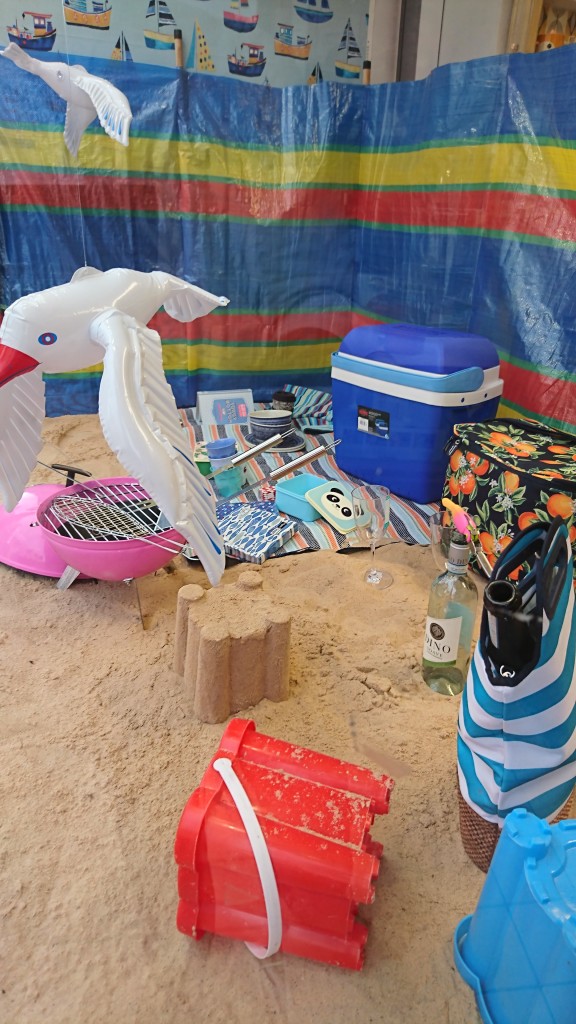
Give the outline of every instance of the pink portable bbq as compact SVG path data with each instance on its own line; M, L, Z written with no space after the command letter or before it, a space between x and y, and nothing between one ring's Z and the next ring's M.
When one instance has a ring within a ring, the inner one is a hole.
M99 580L118 581L141 577L157 570L165 565L180 552L186 543L185 538L171 527L162 512L135 478L107 478L74 485L57 494L48 496L38 507L37 517L39 529L56 556L78 573Z

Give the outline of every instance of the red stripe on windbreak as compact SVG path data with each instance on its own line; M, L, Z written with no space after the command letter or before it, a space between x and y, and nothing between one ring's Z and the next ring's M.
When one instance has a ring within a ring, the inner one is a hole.
M33 205L70 208L81 204L82 208L222 216L251 217L257 220L359 219L366 222L447 229L490 230L576 241L576 200L525 194L513 190L413 191L359 191L343 189L271 189L214 182L151 178L61 175L3 170L2 198L5 205Z
M160 334L163 340L176 342L185 340L194 341L206 338L211 342L227 342L234 345L249 345L262 344L269 348L276 344L283 345L301 341L326 341L333 337L336 349L343 338L352 328L366 324L373 324L374 320L353 312L312 311L308 313L250 314L234 314L233 308L227 307L225 316L209 316L209 327L207 319L201 318L190 323L179 323L164 312L157 313L150 322L150 326Z
M569 241L576 241L576 200L519 193L512 189L504 190L363 192L358 194L357 217L362 221L384 224L397 224L436 228L479 230L535 235Z
M93 176L59 175L5 171L3 175L2 192L4 205L35 205L55 207L120 210L143 212L175 213L252 218L256 220L302 220L332 218L351 219L355 217L356 201L355 192L345 190L280 188L270 189L209 181L170 180L155 178L126 178Z
M501 375L504 382L503 401L508 401L535 415L570 423L576 420L576 382L549 377L534 370L527 369L503 362L501 366Z
M257 220L311 220L332 218L408 226L451 229L484 230L549 237L576 242L576 200L525 194L513 190L413 191L359 191L343 189L271 189L214 182L151 178L60 175L5 170L3 174L2 193L4 205L34 205L69 208L80 204L84 208L253 218Z

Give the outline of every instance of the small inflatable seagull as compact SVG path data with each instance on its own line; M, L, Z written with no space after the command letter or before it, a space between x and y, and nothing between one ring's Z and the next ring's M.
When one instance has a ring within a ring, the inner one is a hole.
M145 326L162 304L169 315L182 322L194 320L229 301L161 271L145 273L119 268L103 272L87 267L76 272L70 282L17 299L6 311L0 329L0 499L9 512L20 500L42 445L41 430L45 414L43 373L58 373L84 369L104 361L99 398L99 413L105 439L129 473L137 478L170 522L193 546L212 584L217 585L224 570L225 556L218 528L214 491L196 467L187 433L182 427L172 391L164 375L160 335Z
M24 70L41 78L67 103L64 138L67 148L76 158L83 133L97 116L103 129L110 137L127 147L129 140L129 129L132 118L131 108L125 95L106 80L88 73L84 67L57 62L45 62L31 57L15 44L10 42L0 53Z

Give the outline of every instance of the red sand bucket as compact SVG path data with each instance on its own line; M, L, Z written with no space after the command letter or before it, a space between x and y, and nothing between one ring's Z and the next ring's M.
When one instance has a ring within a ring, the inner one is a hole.
M359 905L373 902L382 846L372 840L369 831L376 814L387 814L393 782L388 776L377 777L369 770L255 732L255 722L236 718L227 726L218 749L197 790L191 796L182 815L175 842L179 897L177 924L179 930L200 940L205 931L245 941L253 953L262 958L279 950L342 967L361 969L369 929L355 918Z

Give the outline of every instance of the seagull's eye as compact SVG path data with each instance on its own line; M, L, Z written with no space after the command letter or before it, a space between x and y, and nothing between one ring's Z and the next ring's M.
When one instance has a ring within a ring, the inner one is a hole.
M57 71L57 78L62 80L63 76L61 71Z
M38 337L38 342L42 345L48 346L54 344L57 340L57 335L52 332L45 332Z

